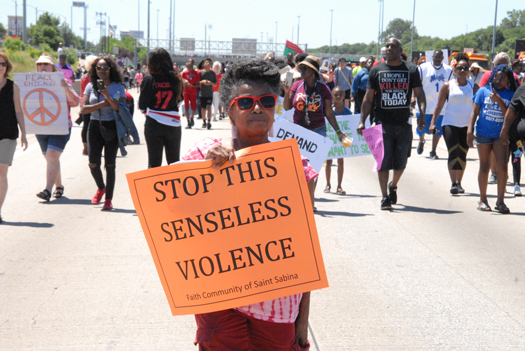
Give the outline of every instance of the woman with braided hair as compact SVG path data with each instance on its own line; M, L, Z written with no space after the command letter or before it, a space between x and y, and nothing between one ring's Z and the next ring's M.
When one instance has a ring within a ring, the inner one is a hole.
M474 138L476 139L480 163L480 167L478 175L478 180L480 191L480 200L478 204L478 211L491 211L486 195L490 165L490 157L492 150L495 156L497 173L497 200L495 209L501 214L507 214L511 212L504 202L504 198L507 176L508 147L500 139L500 133L503 127L504 117L511 100L517 88L512 71L507 65L498 65L493 69L487 85L479 89L473 98L474 102L473 108L470 116L467 135L467 145L473 147Z

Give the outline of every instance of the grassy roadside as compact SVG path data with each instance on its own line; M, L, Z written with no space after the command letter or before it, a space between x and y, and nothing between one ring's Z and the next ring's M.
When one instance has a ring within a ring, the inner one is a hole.
M32 72L36 71L35 63L38 58L32 58L28 53L21 51L15 51L7 50L6 53L10 60L13 65L13 71L11 72L17 73Z

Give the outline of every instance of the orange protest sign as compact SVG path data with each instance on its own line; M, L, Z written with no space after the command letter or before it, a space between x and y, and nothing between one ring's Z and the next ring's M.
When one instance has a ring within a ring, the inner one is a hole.
M321 288L328 286L310 198L299 151L296 140L285 140L241 150L233 164L227 163L219 169L213 169L210 161L182 163L128 174L127 178L133 201L173 315L204 313L246 305Z

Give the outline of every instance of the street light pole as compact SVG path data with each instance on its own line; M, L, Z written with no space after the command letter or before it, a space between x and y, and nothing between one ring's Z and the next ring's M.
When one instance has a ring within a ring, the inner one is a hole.
M159 34L159 11L161 10L157 9L157 42L158 44Z
M329 55L331 59L332 51L332 33L333 17L333 9L330 10L331 14L331 18L330 35L330 42Z
M378 1L380 4L379 12L378 31L378 44L377 42L378 48L378 57L380 57L381 51L380 53L381 43L381 14L383 5L383 0L378 0Z
M277 21L275 22L276 26L275 42L275 52L277 56L277 49L278 48L277 44L278 46L277 41L277 35L278 23Z
M492 61L494 60L495 54L495 48L496 30L497 16L498 0L496 0L495 9L494 24L493 31L492 50Z
M414 0L413 11L413 19L412 26L411 43L410 59L411 61L413 50L413 46L414 34L414 30L415 24L414 26L415 20L415 12L416 0Z
M298 17L298 24L297 39L297 44L298 46L300 42L299 39L300 21L300 16L296 16Z
M147 53L149 56L150 48L150 6L151 2L152 1L148 0L148 11L147 32Z

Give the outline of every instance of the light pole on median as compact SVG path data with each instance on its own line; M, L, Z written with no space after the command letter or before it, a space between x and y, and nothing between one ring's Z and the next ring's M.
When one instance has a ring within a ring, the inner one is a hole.
M380 53L381 43L381 26L382 28L381 19L381 15L384 4L383 0L378 0L379 4L380 2L379 12L378 31L378 44L377 42L378 48L378 57L380 57L381 51Z
M299 45L299 38L300 22L300 16L296 16L298 17L298 23L297 38L297 45Z
M496 0L495 9L494 24L493 31L492 50L492 61L494 61L495 53L495 48L496 30L497 11L498 5L498 0Z
M277 56L277 35L278 23L276 20L275 25L276 23L276 28L275 43L275 53Z
M412 60L413 47L414 35L414 31L415 23L414 25L415 17L415 12L416 0L414 0L413 11L412 31L411 38L411 47L410 56L410 60Z
M330 42L329 55L331 59L332 53L332 33L333 17L333 9L330 10L331 14L331 18L330 35Z
M157 42L158 44L159 34L159 11L161 10L157 9Z

